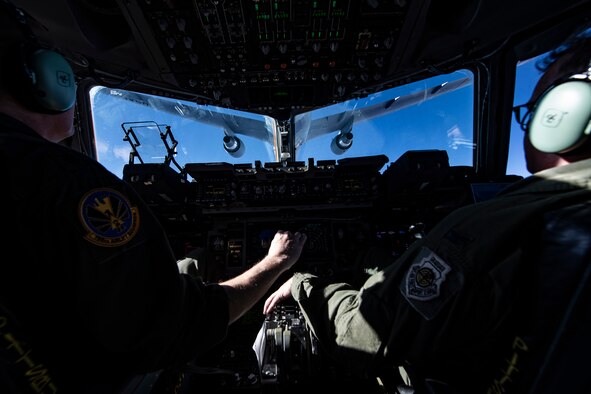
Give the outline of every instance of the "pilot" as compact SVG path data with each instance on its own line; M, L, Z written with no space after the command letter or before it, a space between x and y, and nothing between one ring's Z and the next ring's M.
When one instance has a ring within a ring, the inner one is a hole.
M222 341L230 324L238 319L263 297L275 280L297 261L306 238L304 234L278 230L274 235L267 255L250 269L231 279L215 284L206 284L189 275L179 273L176 260L164 231L154 215L133 189L94 160L65 145L76 129L73 124L76 98L76 77L68 61L56 51L41 46L34 40L25 15L3 0L0 5L0 161L2 168L0 203L3 209L1 247L3 256L0 268L0 393L133 393L132 387L159 370L183 365Z
M402 370L396 379L389 379L392 387L420 393L525 393L588 392L589 320L591 248L591 38L579 33L545 58L543 73L528 104L515 109L524 131L524 146L528 169L533 174L514 184L493 199L459 209L446 217L423 238L414 242L399 259L372 276L359 288L307 273L296 273L265 300L264 313L269 314L277 304L294 298L324 351L361 376L379 376L386 381Z

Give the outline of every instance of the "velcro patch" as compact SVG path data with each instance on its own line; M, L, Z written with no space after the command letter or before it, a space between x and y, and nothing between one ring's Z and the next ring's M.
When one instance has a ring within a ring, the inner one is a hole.
M430 320L436 315L446 302L461 286L463 281L461 273L453 269L449 264L428 248L423 247L408 269L400 286L400 291L407 300L425 319Z
M129 201L119 192L112 189L105 188L103 189L95 189L89 192L81 199L79 207L79 216L82 224L86 231L85 239L96 245L106 247L111 247L120 246L130 241L135 235L139 227L139 216L137 208L131 206Z

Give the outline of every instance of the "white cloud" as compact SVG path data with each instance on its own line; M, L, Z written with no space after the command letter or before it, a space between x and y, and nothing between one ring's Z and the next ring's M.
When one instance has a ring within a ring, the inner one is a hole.
M104 142L104 141L97 139L96 140L96 148L97 154L105 154L108 152L109 148L109 144Z
M113 154L114 156L119 158L126 162L129 160L130 151L130 147L128 146L118 146L113 149Z

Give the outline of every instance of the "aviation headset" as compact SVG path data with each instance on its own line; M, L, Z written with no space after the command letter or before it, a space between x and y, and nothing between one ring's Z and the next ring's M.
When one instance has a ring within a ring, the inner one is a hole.
M585 73L572 75L566 80L551 87L544 92L536 102L532 110L532 116L527 128L528 138L533 146L540 151L545 152L562 154L573 150L580 146L588 139L591 132L591 63Z
M37 41L26 19L25 13L6 0L0 0L4 10L19 27L25 38L24 42L14 49L14 56L8 56L8 51L4 51L2 62L3 69L2 71L3 85L24 105L46 113L58 113L67 111L74 106L76 98L76 85L73 71L67 60L60 54L52 50L42 48Z

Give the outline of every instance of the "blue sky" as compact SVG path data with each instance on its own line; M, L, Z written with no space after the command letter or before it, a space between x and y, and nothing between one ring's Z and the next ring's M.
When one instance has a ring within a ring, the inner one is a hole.
M335 155L330 149L330 143L339 131L333 131L305 139L298 145L296 154L299 161L338 159L385 154L391 163L408 150L440 149L448 152L451 165L472 165L473 149L473 83L432 99L428 94L429 89L450 81L473 77L469 71L461 71L399 87L353 102L328 107L318 110L311 118L318 118L346 109L356 114L353 127L354 141L352 147L342 155ZM163 162L165 151L157 129L163 130L169 124L175 137L179 142L176 159L180 164L209 162L252 163L257 160L263 163L275 161L272 135L260 134L265 138L253 138L246 135L239 135L246 147L244 156L237 158L229 156L222 147L224 128L196 120L198 114L186 106L195 106L190 103L182 103L177 108L172 100L168 100L168 112L157 111L148 106L120 99L112 90L102 90L93 97L94 108L93 117L95 128L98 160L117 175L121 177L123 166L129 162L130 144L123 140L125 130L131 125L141 143L138 150L145 162ZM392 111L377 111L381 116L371 117L367 111L357 111L366 105L383 105L397 97L407 97L413 94L419 94L413 105ZM273 121L260 115L248 115L248 117L260 119L262 124ZM207 112L213 109L204 106L203 111ZM145 122L140 128L136 122Z
M535 62L539 57L528 60L519 64L516 70L516 85L513 106L524 104L530 100L531 94L541 74L535 67ZM516 121L512 115L511 131L511 135L507 168L507 174L526 176L530 175L526 168L523 150L523 142L524 132Z
M163 131L166 125L170 125L174 136L179 143L175 158L180 164L221 162L253 164L256 159L263 163L275 161L272 137L267 140L240 135L246 147L244 156L237 158L229 156L222 147L223 128L203 122L199 122L183 113L182 105L170 112L157 111L145 105L119 99L104 90L93 97L94 107L93 118L95 127L97 152L99 161L121 178L123 166L129 162L130 144L123 140L125 129L132 125L141 143L138 150L145 162L163 162L166 151L159 137L159 130ZM451 165L472 165L473 151L473 86L470 85L442 96L419 101L414 106L369 120L357 119L353 127L354 145L342 155L336 156L330 151L330 143L337 132L328 133L303 143L298 149L298 160L306 161L310 158L321 160L386 154L391 163L408 150L419 149L442 149L447 151ZM437 77L396 88L358 102L333 106L317 111L321 113L333 113L344 108L360 108L362 103L373 104L427 89L447 81L472 76L468 70ZM517 71L517 83L514 105L526 103L540 74L534 67L534 60L519 64ZM523 132L513 119L507 173L525 176L529 175L525 167L522 146ZM262 123L271 121L262 115L246 114L248 118L259 119ZM204 107L205 111L213 111L216 107ZM239 110L226 112L240 114ZM175 100L164 99L171 103ZM142 126L134 122L143 122Z

